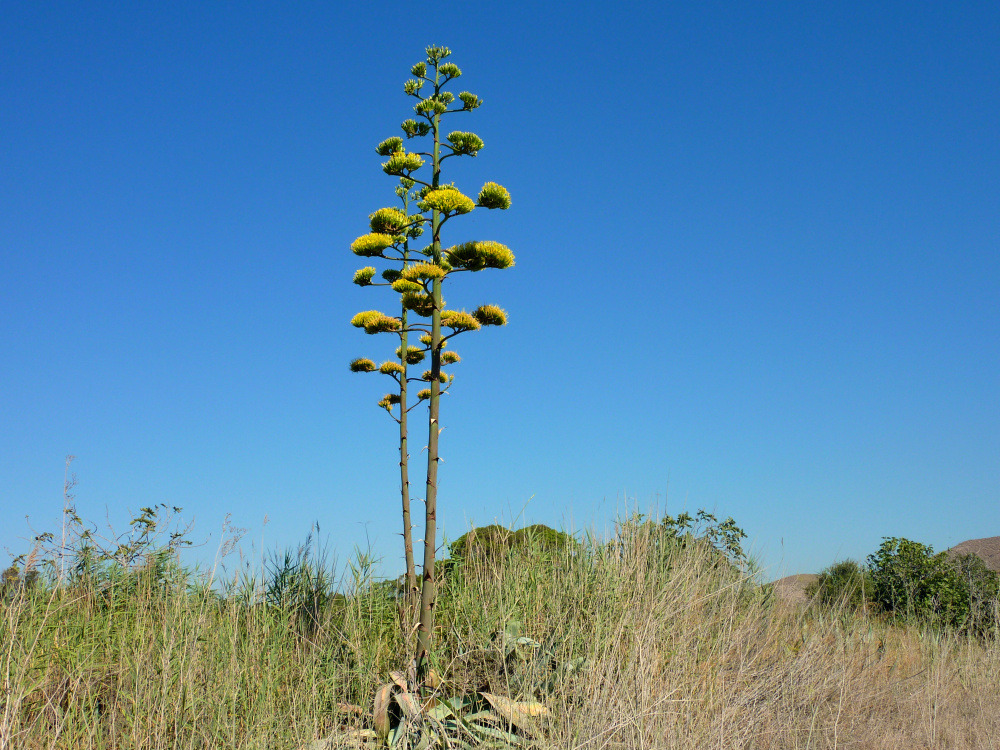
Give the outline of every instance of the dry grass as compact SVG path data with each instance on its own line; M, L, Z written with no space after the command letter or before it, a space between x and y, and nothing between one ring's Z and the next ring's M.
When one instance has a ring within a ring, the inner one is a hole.
M536 745L566 749L643 748L1000 748L1000 648L995 637L985 640L894 625L846 611L789 607L730 566L706 545L672 546L653 524L624 523L614 545L589 544L557 553L516 553L513 558L453 572L445 583L438 611L438 667L452 693L487 688L512 695L529 693L551 676L548 659L513 663L504 657L496 635L513 621L562 661L586 655L590 669L535 693L551 707L551 720ZM194 593L183 576L170 585L142 578L119 599L97 586L45 586L8 592L0 610L0 748L293 748L313 739L364 726L375 688L406 661L408 635L400 628L396 602L362 578L341 597L327 597L315 623L303 616L301 607L266 604L252 591L234 591L225 597Z

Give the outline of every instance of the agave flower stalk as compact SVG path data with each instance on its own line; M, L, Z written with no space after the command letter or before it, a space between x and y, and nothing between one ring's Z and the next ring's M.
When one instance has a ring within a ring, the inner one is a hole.
M399 425L400 484L405 562L405 599L414 601L419 593L416 580L414 552L413 548L409 474L408 433L408 384L408 367L423 360L424 354L409 345L407 322L408 310L404 305L401 309L399 331L400 345L396 352L399 365L387 362L377 369L371 360L359 359L351 363L351 370L363 372L378 371L391 376L397 381L399 391L385 395L378 403ZM403 232L393 235L393 248L398 250L402 271L410 264L410 238L422 234L422 216L411 217L409 210L414 182L404 176L395 191L404 205L401 213L395 209L380 209L369 217L372 234L383 234L387 232ZM389 286L402 272L390 270L384 273L385 283L379 284L372 281L375 271L374 267L366 267L355 274L354 282L362 286ZM400 415L397 419L391 412L397 403L400 408Z
M399 392L386 395L379 404L389 411L398 403L401 407L401 481L406 499L405 415L412 407L405 401L407 381L420 380L430 386L418 392L418 402L428 401L428 428L424 544L420 606L415 661L419 683L429 670L437 585L435 574L440 417L440 397L454 379L441 368L461 360L453 351L444 351L449 338L486 325L506 325L506 312L494 305L482 305L471 313L447 309L442 295L445 279L455 272L510 268L515 263L511 250L496 242L467 242L445 249L440 237L445 223L478 207L507 209L511 199L505 188L491 181L485 184L474 202L453 185L441 183L442 162L454 156L476 156L484 142L473 133L455 131L442 138L441 122L443 116L475 110L482 104L476 95L463 91L457 96L462 106L449 109L457 98L444 87L462 74L457 65L444 60L452 54L446 47L432 47L426 49L426 61L413 66L403 91L418 100L414 110L419 120L407 119L401 126L407 139L431 136L431 150L407 152L400 137L389 138L378 145L377 152L388 159L381 167L387 174L399 177L406 190L414 186L420 215L408 216L406 210L395 217L385 208L372 215L371 233L358 238L350 247L357 256L401 261L401 270L383 272L383 277L400 296L402 314L397 318L372 310L357 314L351 323L371 334L390 332L400 336L399 363L385 363L377 369L371 360L354 360L351 369L368 372L376 369L398 380ZM408 238L417 236L429 218L432 243L420 252L427 259L410 263ZM414 363L429 353L431 367L418 378L410 378L405 365ZM371 285L375 269L369 266L355 274L355 283ZM421 348L408 346L410 332L420 333ZM425 165L430 167L429 180L416 175ZM432 93L422 96L425 85ZM407 505L404 501L404 527Z

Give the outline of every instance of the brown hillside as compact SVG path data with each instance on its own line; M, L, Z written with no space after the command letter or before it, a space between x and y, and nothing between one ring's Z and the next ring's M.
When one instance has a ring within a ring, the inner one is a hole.
M774 582L774 592L776 597L789 603L796 604L804 603L808 600L805 592L807 587L818 579L818 575L814 574L797 574L782 578Z
M991 537L964 541L948 550L949 557L967 554L974 554L981 558L990 570L1000 572L1000 536Z

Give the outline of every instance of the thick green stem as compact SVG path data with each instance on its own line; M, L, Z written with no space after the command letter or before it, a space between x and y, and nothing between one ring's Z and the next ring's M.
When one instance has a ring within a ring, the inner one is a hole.
M429 407L428 458L426 481L423 577L421 595L420 618L417 634L417 680L422 684L430 666L429 657L431 651L437 590L435 564L436 542L436 518L439 418L441 355L441 312L442 304L441 279L434 279L432 289L433 303L430 354L431 358L431 375ZM440 115L435 114L433 118L433 161L432 188L438 188L440 181ZM432 213L432 242L433 262L438 265L441 261L441 249L440 234L441 216L435 209Z

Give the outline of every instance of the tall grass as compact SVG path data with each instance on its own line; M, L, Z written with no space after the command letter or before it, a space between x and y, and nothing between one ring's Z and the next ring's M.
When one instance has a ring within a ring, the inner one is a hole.
M480 691L541 700L551 709L535 745L563 748L1000 748L1000 650L995 636L980 639L895 624L839 607L797 608L785 606L708 544L681 544L658 524L625 520L610 543L592 539L562 548L520 549L448 568L438 604L436 666L448 695ZM126 565L108 559L67 577L41 575L32 585L8 581L0 607L0 748L296 748L320 737L348 738L347 730L369 726L372 696L391 671L404 667L414 635L404 624L414 620L392 585L374 581L365 555L352 559L347 577L335 578L326 558L309 545L273 556L256 575L243 577L222 590L178 566L175 555L149 550ZM502 636L512 625L541 645L538 658L512 658ZM587 669L564 675L553 667L586 656Z

